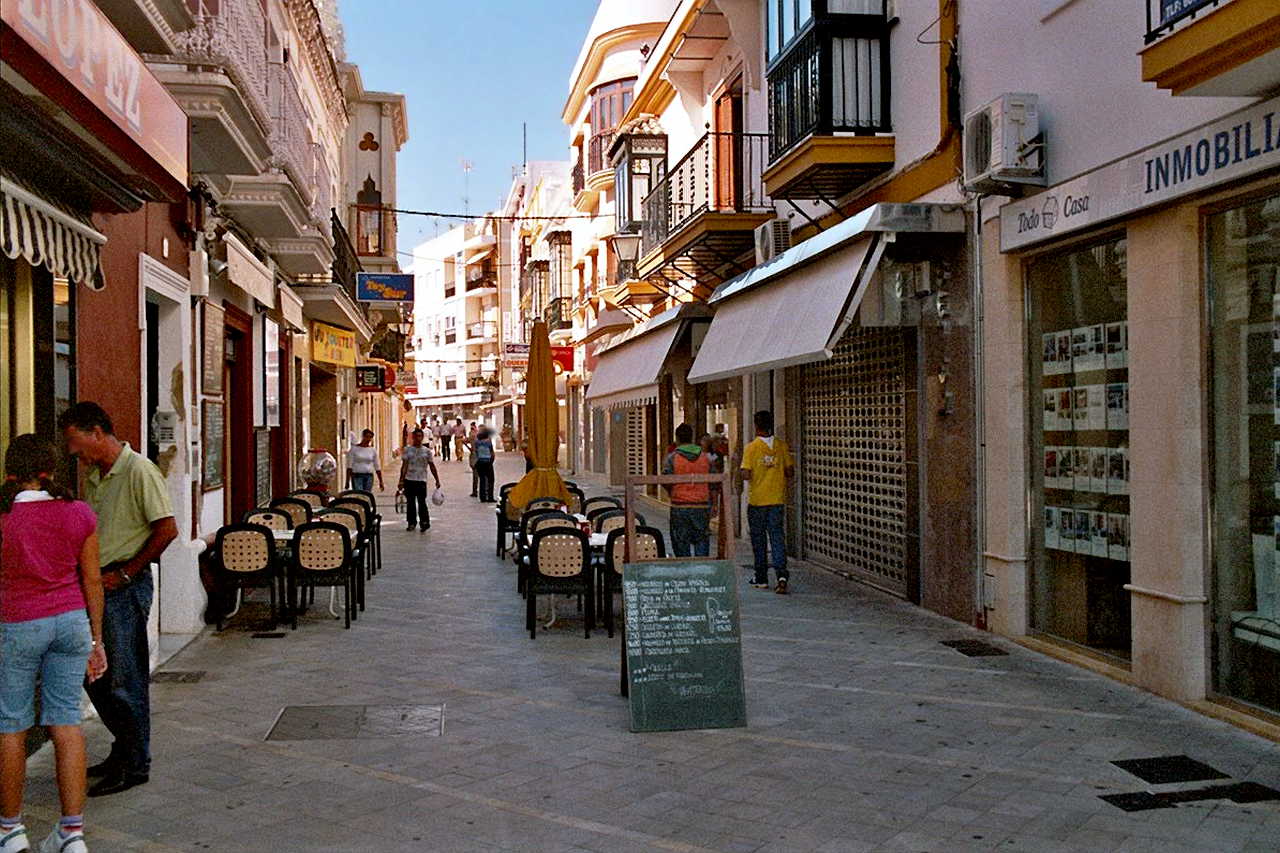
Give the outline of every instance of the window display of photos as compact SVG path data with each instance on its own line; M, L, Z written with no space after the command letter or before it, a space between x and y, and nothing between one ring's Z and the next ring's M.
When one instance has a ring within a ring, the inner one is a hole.
M1280 713L1280 566L1280 238L1280 196L1253 200L1206 218L1212 380L1213 482L1213 679L1216 692Z
M1033 621L1037 630L1123 657L1129 655L1128 591L1130 557L1129 342L1126 296L1125 242L1121 239L1038 259L1030 266L1031 335L1039 344L1037 364L1032 364L1035 453L1042 463L1033 475L1033 489L1043 521L1036 545ZM1275 465L1280 472L1280 441Z

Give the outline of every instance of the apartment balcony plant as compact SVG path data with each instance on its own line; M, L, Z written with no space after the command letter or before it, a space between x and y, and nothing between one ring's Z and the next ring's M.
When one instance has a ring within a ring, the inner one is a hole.
M200 3L191 28L173 35L173 50L147 54L148 65L183 108L190 120L190 168L193 173L215 176L257 174L265 170L271 151L268 139L271 127L266 17L260 4L251 2Z
M766 191L761 176L768 152L769 138L767 134L708 132L662 175L642 203L640 256L636 268L637 278L673 282L692 280L707 289L753 265L754 228L775 216L774 204Z
M893 166L895 153L890 112L889 20L885 0L859 0L841 5L853 12L827 13L828 4L817 0L800 0L795 26L768 31L766 38L769 60L766 73L770 136L769 164L763 180L772 198L835 199Z

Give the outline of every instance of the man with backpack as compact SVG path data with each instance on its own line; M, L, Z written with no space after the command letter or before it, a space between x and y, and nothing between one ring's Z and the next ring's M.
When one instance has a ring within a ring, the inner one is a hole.
M670 526L673 552L676 557L704 557L709 555L710 533L710 487L708 483L680 483L667 486L671 499ZM711 474L713 461L700 445L693 441L693 428L683 423L676 428L676 447L667 455L663 468L663 474Z

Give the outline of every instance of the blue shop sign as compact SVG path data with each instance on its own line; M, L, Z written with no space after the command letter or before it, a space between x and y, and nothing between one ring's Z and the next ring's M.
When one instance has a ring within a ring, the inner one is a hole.
M364 302L414 302L414 275L410 273L386 273L358 272L356 286L357 300Z

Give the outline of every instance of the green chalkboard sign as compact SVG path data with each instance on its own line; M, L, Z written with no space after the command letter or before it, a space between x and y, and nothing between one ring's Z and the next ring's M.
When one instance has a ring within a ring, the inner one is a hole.
M623 593L627 621L626 652L632 731L659 731L746 726L746 718L740 631L740 608L734 568L730 562L701 559L629 563L624 566Z

